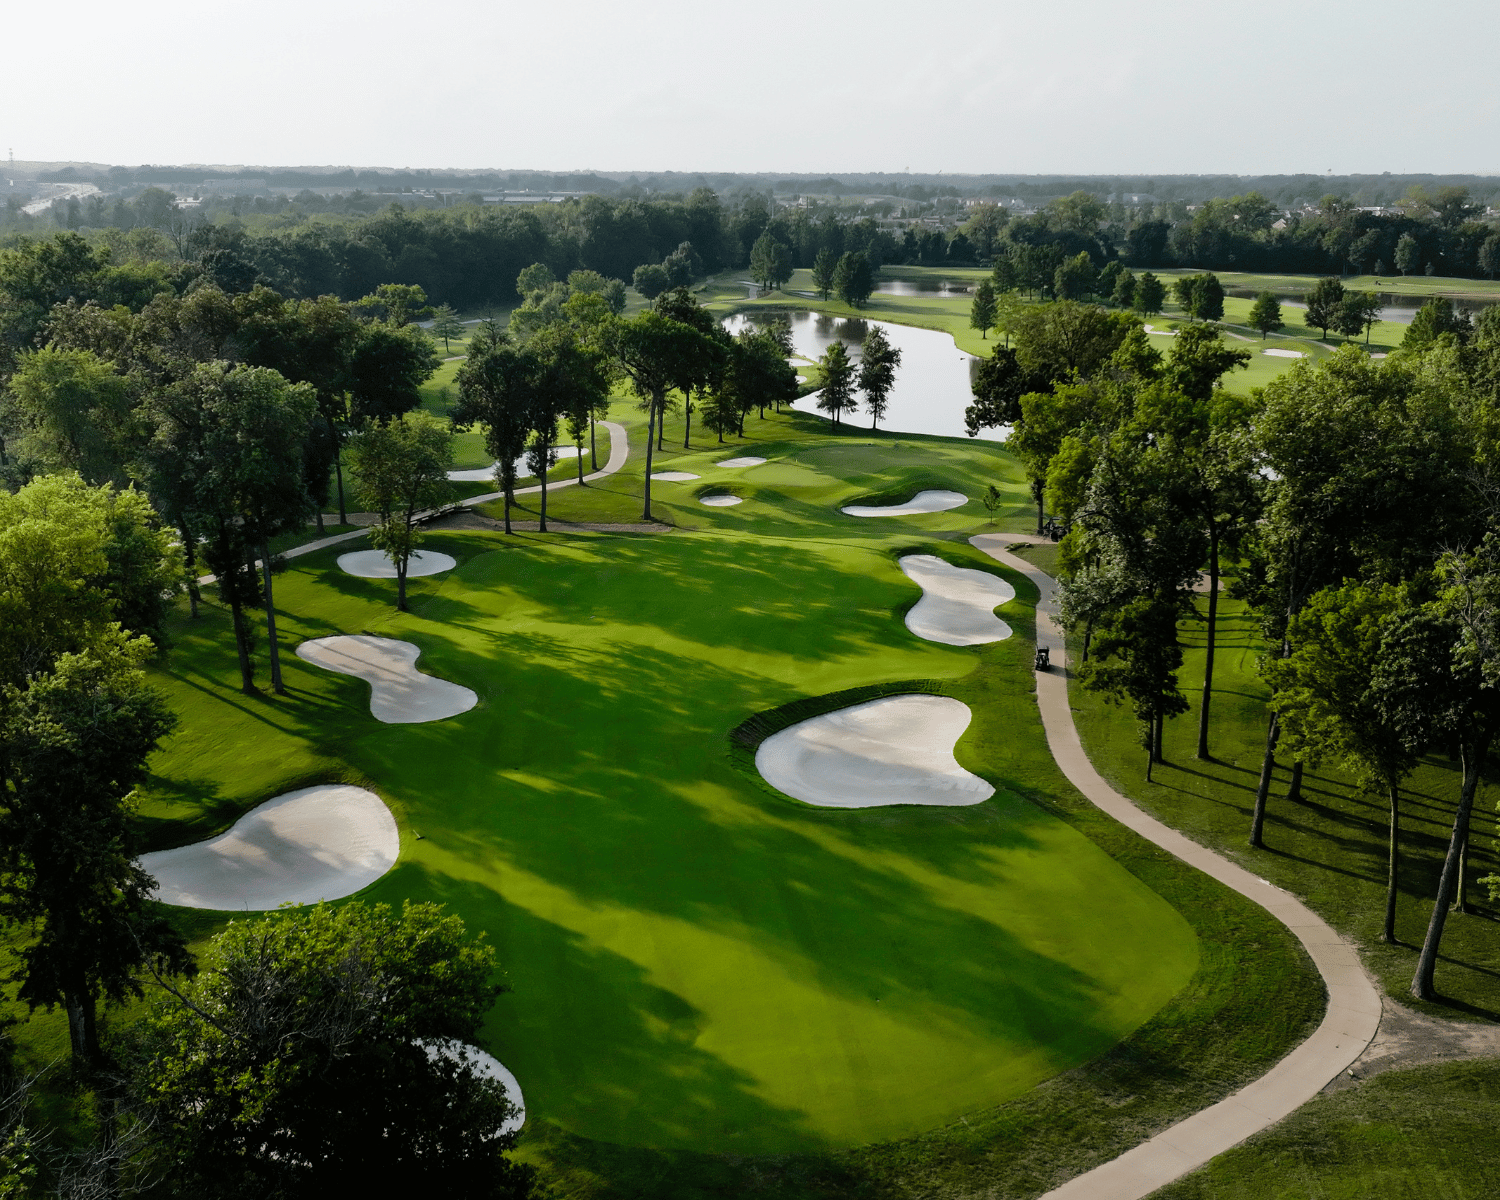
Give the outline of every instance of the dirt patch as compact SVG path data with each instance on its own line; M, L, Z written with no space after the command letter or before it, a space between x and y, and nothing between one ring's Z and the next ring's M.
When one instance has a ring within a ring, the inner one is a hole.
M1324 1093L1332 1093L1356 1086L1364 1079L1389 1070L1406 1068L1442 1061L1500 1056L1500 1025L1481 1022L1464 1021L1421 1014L1406 1008L1388 996L1383 996L1381 1020L1376 1035L1368 1047L1350 1067L1325 1086Z

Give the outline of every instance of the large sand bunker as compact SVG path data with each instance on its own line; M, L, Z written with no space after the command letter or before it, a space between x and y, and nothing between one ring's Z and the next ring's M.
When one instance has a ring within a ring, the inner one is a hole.
M742 502L742 497L726 494L714 494L700 497L699 502L704 505L715 507L725 507L737 505Z
M756 753L756 767L766 780L781 791L807 803L827 807L855 808L905 804L959 806L978 804L993 795L994 787L958 765L952 750L972 718L968 706L950 697L911 694L883 698L809 719L766 738Z
M255 807L225 833L207 841L141 856L142 867L157 880L156 898L168 904L228 911L272 909L287 903L314 903L349 896L384 875L395 864L399 851L399 835L393 815L377 795L365 789L349 785L320 785L291 792Z
M499 463L494 463L487 467L474 469L452 470L446 473L449 480L455 482L493 482ZM554 447L554 453L559 462L580 457L579 447L568 445ZM516 460L516 479L534 477L534 472L526 465L525 456Z
M924 490L919 492L907 503L890 506L847 506L840 509L845 514L860 517L880 517L903 516L939 512L956 508L966 503L968 498L961 493L944 490Z
M898 560L902 571L923 589L923 596L905 615L906 628L922 639L957 646L995 642L1012 636L1011 626L994 615L994 608L1015 598L1014 588L1002 579L981 570L956 567L933 555L907 555Z
M405 641L366 635L341 635L305 641L295 649L298 657L331 671L361 678L371 685L370 711L377 720L388 723L419 723L444 719L467 711L477 705L478 695L468 688L416 671L415 664L421 652L415 644Z
M723 460L715 464L720 467L733 469L738 468L747 468L765 464L767 460L762 457L744 456Z
M338 556L337 565L346 572L363 578L396 579L396 568L382 550L364 550ZM456 560L448 555L431 551L414 551L408 561L407 576L410 578L437 574L451 569L457 565Z
M1303 352L1293 350L1278 348L1271 348L1262 350L1262 355L1298 359L1306 357Z
M507 1133L519 1130L525 1123L524 1097L515 1076L494 1057L481 1049L453 1039L419 1041L431 1060L439 1055L471 1065L476 1075L501 1082L508 1099L518 1111L501 1125L500 1132Z
M682 482L701 478L697 474L681 471L664 471L652 473L650 479L673 482Z

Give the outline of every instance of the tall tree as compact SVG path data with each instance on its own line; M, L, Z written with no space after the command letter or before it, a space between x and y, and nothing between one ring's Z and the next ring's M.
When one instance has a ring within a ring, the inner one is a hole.
M768 232L761 235L752 248L750 259L750 270L753 279L765 290L774 290L790 279L792 272L791 256L788 248Z
M872 324L862 343L860 363L857 376L858 387L864 394L866 405L872 416L872 430L884 415L902 354L901 350L893 346L879 326Z
M9 456L33 460L50 469L77 471L88 483L126 482L125 464L133 451L134 397L130 381L111 364L88 350L70 350L47 346L20 354L6 392L0 392L0 428L7 429L6 449Z
M874 272L867 256L862 252L848 252L840 257L835 272L834 287L841 300L857 309L865 304L874 290Z
M838 257L829 247L823 246L818 251L813 263L811 271L813 284L821 299L827 300L835 285Z
M819 409L828 413L833 423L838 424L843 413L855 411L856 403L854 398L855 368L843 343L835 339L818 362L824 377L817 403Z
M1419 270L1422 263L1422 256L1420 244L1410 233L1403 233L1397 241L1394 258L1395 265L1402 275L1409 275Z
M309 384L290 384L277 372L266 368L232 367L220 362L199 365L187 378L151 394L141 408L150 437L137 468L151 495L168 495L181 512L189 533L198 539L232 614L244 692L255 692L249 625L244 609L262 599L262 585L253 566L257 555L272 536L301 527L311 512L304 465L304 446L316 414L316 394ZM273 684L279 680L279 650L271 639Z
M458 428L477 424L483 427L486 450L494 460L497 485L503 495L505 533L512 533L510 514L517 475L516 464L525 451L533 429L531 423L539 370L533 354L513 345L503 333L488 339L476 338L468 357L456 376L460 396L451 418Z
M1137 311L1147 316L1151 316L1161 312L1165 303L1166 289L1160 279L1151 272L1147 271L1140 276L1137 282L1132 307Z
M464 327L455 310L445 303L438 306L434 311L430 327L430 335L443 340L445 354L450 352L450 339L463 336Z
M970 326L981 331L983 338L987 338L988 331L994 324L997 313L996 299L993 285L988 281L981 281L976 287L970 313Z
M349 448L350 462L361 494L380 519L370 532L372 546L384 553L397 571L397 610L407 612L406 585L409 562L423 538L417 514L442 504L452 492L446 475L453 458L453 430L449 422L418 409L382 423L372 423L354 437Z
M1274 293L1263 290L1257 297L1250 310L1248 322L1251 326L1261 332L1263 341L1270 332L1274 332L1284 327L1281 306Z
M1287 637L1291 653L1268 664L1266 675L1275 693L1274 707L1281 719L1283 741L1294 754L1316 761L1323 756L1332 757L1351 770L1365 789L1385 793L1389 804L1387 893L1381 940L1394 944L1400 858L1400 790L1403 779L1414 769L1431 733L1426 704L1409 707L1393 723L1390 710L1409 696L1392 695L1383 685L1382 665L1391 654L1405 661L1414 649L1424 656L1436 651L1441 658L1445 647L1409 646L1411 636L1426 633L1423 627L1392 628L1404 605L1400 590L1391 585L1378 587L1349 583L1317 593L1290 622Z
M65 1006L74 1064L87 1073L101 1060L96 1020L97 1002L143 996L137 975L147 959L159 959L171 971L187 970L191 961L181 937L149 900L154 883L135 860L129 799L135 787L147 778L146 759L176 722L160 696L147 685L139 667L151 649L148 641L118 639L108 654L64 654L49 673L32 677L24 687L9 683L0 697L0 871L7 883L0 891L0 921L28 932L17 948L19 997L33 1008Z
M1325 277L1318 280L1307 295L1307 324L1321 329L1323 338L1327 338L1328 329L1336 325L1345 294L1344 286L1337 278Z

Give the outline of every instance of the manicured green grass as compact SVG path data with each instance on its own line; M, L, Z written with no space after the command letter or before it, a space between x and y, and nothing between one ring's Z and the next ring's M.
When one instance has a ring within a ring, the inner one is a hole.
M1157 1200L1293 1200L1430 1200L1437 1196L1479 1200L1493 1195L1500 1176L1500 1140L1495 1137L1496 1112L1500 1112L1500 1061L1490 1060L1435 1065L1380 1075L1352 1089L1316 1098L1282 1123L1213 1161L1209 1166L1154 1194Z
M1212 763L1194 759L1205 625L1191 622L1181 628L1187 661L1179 676L1194 710L1168 723L1165 741L1167 765L1156 767L1154 784L1144 782L1144 759L1132 714L1080 689L1073 696L1084 743L1095 764L1117 788L1169 824L1301 897L1361 948L1364 960L1390 994L1415 1007L1422 1007L1407 994L1449 836L1460 780L1456 762L1431 755L1406 785L1403 858L1397 930L1402 945L1386 946L1377 941L1385 905L1387 807L1383 797L1361 794L1343 773L1328 765L1307 768L1301 803L1286 801L1290 763L1279 759L1265 829L1266 850L1251 850L1246 843L1265 741L1265 688L1256 674L1256 661L1266 650L1257 624L1238 602L1221 603L1211 730ZM1495 805L1483 799L1475 806L1469 875L1474 915L1455 914L1448 922L1436 984L1445 1002L1434 1011L1500 1020L1500 943L1495 924L1500 912L1472 880L1497 871Z
M801 413L746 422L757 438L657 461L705 468L692 488L728 484L748 498L738 509L704 509L688 493L660 501L678 529L642 536L440 533L427 544L460 560L451 574L411 581L412 614L394 613L392 585L338 573L332 550L296 560L276 584L283 643L340 632L405 637L422 647L421 669L476 689L482 701L469 715L429 725L381 726L368 717L366 685L283 656L290 696L241 697L224 612L173 623L173 647L157 674L185 721L156 762L140 817L151 848L207 836L268 796L316 780L347 780L376 788L403 830L401 862L366 897L443 899L497 944L510 986L485 1028L489 1043L522 1080L532 1120L522 1147L559 1196L827 1195L903 1194L932 1187L1004 1197L1033 1195L1261 1073L1317 1020L1322 990L1292 938L1262 912L1105 819L1061 780L1044 746L1030 679L1033 590L1023 578L1005 614L1017 636L991 646L960 650L915 640L900 620L918 594L894 562L915 549L1005 574L963 540L991 526L979 504L895 522L842 517L837 505L947 485L972 494L993 480L1010 498L1001 524L1023 528L1030 513L1014 461L996 444L831 430ZM975 714L957 757L998 786L995 799L967 809L813 810L770 791L731 749L727 732L750 715L792 701L897 680L918 680L967 702ZM644 455L637 439L626 472L552 497L556 515L598 521L612 504L638 503ZM29 1057L61 1044L57 1015L24 1027ZM712 471L715 459L754 451L774 461L750 472ZM184 914L184 928L201 937L224 915ZM639 413L616 406L639 440Z
M1446 295L1457 298L1500 299L1500 281L1423 275L1404 277L1394 273L1377 277L1369 275L1339 277L1347 290L1386 292L1418 298ZM1214 271L1224 287L1233 289L1248 288L1285 293L1307 292L1321 276L1302 274L1270 274ZM1202 273L1196 268L1158 268L1149 268L1161 278L1174 278L1180 275Z

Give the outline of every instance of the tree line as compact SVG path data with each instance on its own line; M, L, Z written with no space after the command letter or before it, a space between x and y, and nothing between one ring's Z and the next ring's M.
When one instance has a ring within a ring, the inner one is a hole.
M1451 750L1462 762L1462 784L1429 926L1415 964L1412 992L1429 1000L1449 906L1468 905L1467 851L1473 802L1500 719L1492 682L1500 675L1500 480L1495 467L1500 414L1500 311L1460 320L1438 303L1402 348L1380 363L1350 344L1321 364L1303 362L1246 398L1221 383L1249 359L1206 322L1181 327L1166 354L1151 346L1136 315L1061 300L1032 307L1011 326L1014 348L999 347L979 370L969 430L1008 423L1036 503L1039 533L1047 510L1062 531L1062 620L1081 648L1080 683L1133 707L1148 770L1161 761L1163 723L1188 711L1179 628L1206 589L1207 651L1198 712L1197 756L1211 757L1216 627L1223 566L1237 565L1231 591L1258 615L1272 648L1261 667L1270 690L1263 762L1248 838L1261 847L1277 753L1291 759L1290 799L1300 798L1303 766L1331 759L1389 800L1389 856L1383 937L1392 942L1401 866L1401 783L1426 755Z

